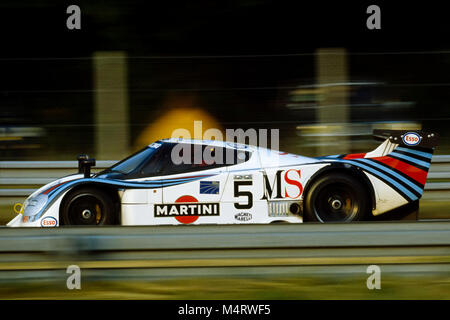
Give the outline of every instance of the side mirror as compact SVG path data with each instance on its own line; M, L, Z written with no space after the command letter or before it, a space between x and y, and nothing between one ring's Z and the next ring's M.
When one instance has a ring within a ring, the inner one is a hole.
M81 154L77 156L78 164L78 173L83 173L82 161L85 160L86 160L90 157L86 154Z
M90 157L86 154L81 154L77 156L78 164L78 173L82 173L84 174L84 178L89 178L91 174L91 167L96 165L96 160L93 158L88 158Z

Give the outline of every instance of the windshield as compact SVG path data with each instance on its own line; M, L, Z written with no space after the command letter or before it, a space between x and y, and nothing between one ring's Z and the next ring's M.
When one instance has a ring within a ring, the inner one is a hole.
M108 171L121 172L119 173L127 174L131 172L139 166L144 162L148 160L156 151L160 145L155 143L147 147L114 165L107 170Z

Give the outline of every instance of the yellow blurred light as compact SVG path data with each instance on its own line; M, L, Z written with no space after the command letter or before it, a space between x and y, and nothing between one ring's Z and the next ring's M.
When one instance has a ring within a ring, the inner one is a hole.
M167 111L162 115L146 127L138 137L136 141L135 149L138 149L155 141L166 138L172 137L172 133L177 129L185 129L189 131L192 139L201 139L204 137L198 137L194 136L194 121L201 121L202 136L209 128L215 128L220 130L224 133L217 120L206 111L195 105L195 99L189 98L172 98L164 105L162 109Z

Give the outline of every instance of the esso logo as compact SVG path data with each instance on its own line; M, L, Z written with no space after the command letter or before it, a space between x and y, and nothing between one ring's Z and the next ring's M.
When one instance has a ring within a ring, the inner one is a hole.
M53 217L47 217L41 220L41 226L44 227L56 227L57 223L57 220Z
M421 138L419 134L412 132L407 132L409 133L404 134L402 139L405 145L414 146L419 144L421 140Z

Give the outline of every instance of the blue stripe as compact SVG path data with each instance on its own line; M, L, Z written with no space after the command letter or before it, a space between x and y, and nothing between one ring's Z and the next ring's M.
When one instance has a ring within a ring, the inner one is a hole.
M94 181L98 181L107 183L111 183L120 185L129 186L140 186L157 185L161 185L164 183L160 180L150 181L139 181L133 182L135 181L126 182L115 180L100 179L92 180Z
M328 159L337 158L342 155L340 155L340 154L338 155L330 155L326 156L316 157L318 159Z
M126 183L143 184L149 184L156 183L163 184L175 182L185 182L194 181L200 179L211 177L213 175L202 175L204 176L200 176L191 178L178 178L158 180L150 180L136 181L132 181ZM114 181L121 182L124 180L103 179L106 181ZM98 178L97 178L99 180L103 180Z
M406 184L416 191L420 194L422 194L423 190L423 189L418 186L402 176L396 172L387 168L384 166L379 164L374 161L366 160L362 160L360 161L364 161L364 162L372 165L375 166L383 171L392 175Z
M341 160L341 161L355 165L362 168L367 171L372 173L376 176L385 180L389 182L400 190L406 195L413 201L418 199L418 197L412 193L407 189L389 177L382 173L372 168L360 163L354 161L346 160Z
M179 182L190 181L194 181L200 179L207 178L212 176L214 175L202 175L200 176L184 178L174 178L159 180L157 180L162 182L163 183L172 182L181 181ZM153 181L155 181L154 179Z
M163 185L164 187L168 186L172 186L181 184L194 181L196 180L191 180L193 181L188 181L182 182L184 181L178 182L164 182Z
M388 155L395 155L396 157L404 159L419 165L425 167L425 168L429 168L430 164L429 162L422 161L415 158L411 157L401 154L395 152L395 151L393 152L392 152Z
M342 155L339 155L341 154L337 155L333 155L325 156L328 158L336 158Z
M432 158L432 154L430 153L420 151L412 149L405 148L401 147L397 147L396 150L400 150L401 151L406 152L417 155L423 157L431 159Z
M164 185L172 185L179 184L205 178L212 175L206 175L199 177L192 178L172 179L159 180L143 181L134 181L126 182L121 180L94 178L80 179L74 180L60 186L52 191L51 193L64 189L68 186L81 181L98 182L114 185L126 187L132 187L143 188L162 187L164 183Z
M53 203L56 198L62 193L67 190L71 187L84 182L97 182L105 184L131 188L156 188L166 186L171 186L184 183L193 181L205 178L214 175L205 175L193 178L174 179L172 180L180 180L178 181L170 181L173 179L134 182L123 182L118 180L98 178L85 178L73 180L63 184L57 188L53 189L50 196L50 193L46 204L36 216L38 220Z

